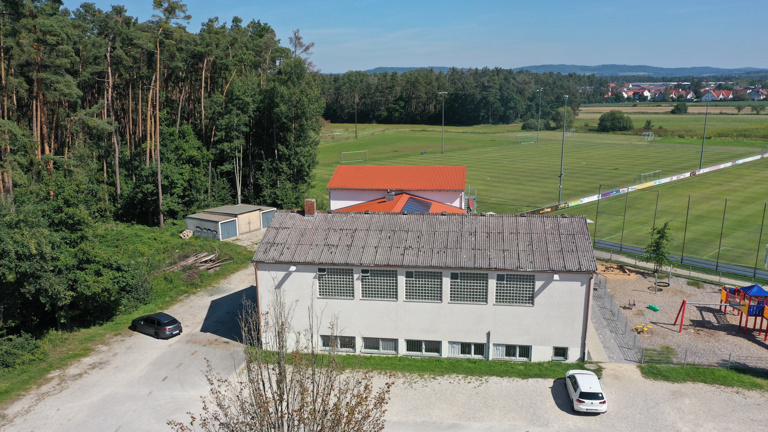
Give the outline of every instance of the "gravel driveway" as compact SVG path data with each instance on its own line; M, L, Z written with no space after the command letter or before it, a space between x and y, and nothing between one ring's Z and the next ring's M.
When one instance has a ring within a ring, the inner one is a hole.
M239 329L236 318L242 307L243 296L255 298L253 269L249 267L226 279L217 286L189 297L166 311L181 320L184 327L184 334L168 340L157 340L149 336L127 330L86 358L80 360L65 370L53 372L49 383L3 407L0 428L3 432L24 431L50 432L57 431L98 432L109 431L167 431L171 429L165 424L168 419L187 420L186 411L200 411L201 405L200 397L209 389L202 373L208 358L215 369L227 377L243 364L241 345L236 342Z

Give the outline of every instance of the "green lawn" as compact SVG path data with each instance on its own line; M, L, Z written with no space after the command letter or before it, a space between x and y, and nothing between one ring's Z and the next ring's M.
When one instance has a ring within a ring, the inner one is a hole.
M561 153L563 136L561 132L543 131L537 144L517 144L516 136L522 133L517 125L501 126L445 127L445 154L441 153L441 126L405 125L359 125L359 139L354 139L354 124L327 126L334 138L321 142L313 196L322 208L328 207L326 186L338 163L341 151L368 150L369 161L357 164L385 165L467 165L467 185L477 189L477 205L480 212L518 213L557 203ZM643 247L648 243L648 232L653 224L657 190L660 199L657 217L659 222L670 220L674 239L672 253L681 254L688 198L691 194L691 207L684 255L722 261L752 267L755 262L764 202L766 198L764 185L768 183L768 160L761 160L629 194L628 202L623 196L601 201L600 216L596 217L596 203L570 208L565 212L584 215L598 222L597 238ZM562 200L568 201L596 194L602 184L604 191L633 184L637 174L660 170L662 177L698 169L701 155L701 139L665 138L646 142L636 135L577 133L566 138ZM760 140L706 139L703 163L705 167L758 154L768 143ZM727 196L728 206L722 245L720 239L723 209ZM697 118L702 122L701 116L675 116L655 115L654 119L672 117ZM739 116L727 115L721 116L711 115L710 119L728 120ZM626 202L628 218L622 218ZM767 231L762 240L768 240Z

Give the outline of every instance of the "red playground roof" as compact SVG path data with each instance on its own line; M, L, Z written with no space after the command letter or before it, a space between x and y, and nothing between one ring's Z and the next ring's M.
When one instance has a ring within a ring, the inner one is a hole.
M329 189L385 190L427 190L464 191L466 179L466 166L338 166L327 187Z
M362 212L369 211L375 213L390 212L395 213L399 213L405 210L411 213L443 213L441 212L464 214L467 210L424 198L418 197L405 193L397 194L391 201L386 201L386 197L338 209L335 211L346 212Z

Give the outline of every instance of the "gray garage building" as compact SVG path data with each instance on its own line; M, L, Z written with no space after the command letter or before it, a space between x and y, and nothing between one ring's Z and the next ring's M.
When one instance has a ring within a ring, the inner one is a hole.
M187 216L186 221L186 227L196 235L212 237L222 240L268 227L275 213L275 208L271 207L244 204L223 206L204 210L202 212Z

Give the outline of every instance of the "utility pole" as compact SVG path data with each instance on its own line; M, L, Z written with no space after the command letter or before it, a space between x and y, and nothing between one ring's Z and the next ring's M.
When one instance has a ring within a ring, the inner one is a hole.
M442 98L442 142L441 153L444 154L444 115L445 97L447 94L447 92L442 91L438 93Z
M564 173L564 153L565 135L567 119L567 105L568 95L564 95L564 108L563 129L563 133L561 155L561 167L559 179L559 185L558 204L562 203L562 184Z
M708 115L709 101L708 99L707 104L706 112L705 116L704 133L702 140L702 144L700 160L699 170L701 170L703 165L704 143L705 145L706 133Z
M542 98L543 88L540 88L535 91L539 93L539 107L538 114L537 133L536 140L537 144L539 142L540 122L541 118L541 114Z

